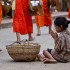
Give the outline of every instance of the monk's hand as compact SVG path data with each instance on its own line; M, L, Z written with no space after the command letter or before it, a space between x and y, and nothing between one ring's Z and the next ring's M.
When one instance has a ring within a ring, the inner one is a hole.
M37 14L40 15L39 11L37 11Z

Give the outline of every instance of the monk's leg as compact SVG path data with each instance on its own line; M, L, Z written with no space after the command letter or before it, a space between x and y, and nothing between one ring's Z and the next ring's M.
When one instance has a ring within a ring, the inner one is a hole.
M20 35L21 34L17 33L16 32L17 42L20 42Z
M46 50L44 50L43 53L46 58L44 58L44 62L50 62L53 63L51 62L56 63L57 62L50 53Z
M0 53L2 51L0 48Z
M32 33L28 34L29 40L30 41L34 40L33 39L32 35L30 34Z
M37 36L40 36L41 34L40 28L41 27L37 26Z
M51 27L51 26L49 26L49 33L50 35Z

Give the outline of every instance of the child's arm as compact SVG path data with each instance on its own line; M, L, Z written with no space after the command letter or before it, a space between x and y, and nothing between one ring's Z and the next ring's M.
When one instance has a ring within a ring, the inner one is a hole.
M50 32L51 36L55 39L58 38L58 34L52 30L50 30Z
M54 48L59 54L61 50L61 46L62 42L60 38L56 40L55 43L55 48Z

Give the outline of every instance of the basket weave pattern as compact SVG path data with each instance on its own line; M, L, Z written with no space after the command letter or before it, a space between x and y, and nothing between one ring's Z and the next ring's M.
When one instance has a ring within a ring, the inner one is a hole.
M11 57L12 58L16 61L33 61L37 56L40 50L40 45L35 43L35 44L30 45L24 44L26 45L22 44L24 45L19 44L21 45L7 45L7 50L9 54Z

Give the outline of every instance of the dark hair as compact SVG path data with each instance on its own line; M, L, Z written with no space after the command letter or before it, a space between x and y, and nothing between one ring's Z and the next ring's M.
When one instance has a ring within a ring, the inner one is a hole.
M60 27L62 25L63 26L63 30L66 30L64 29L68 28L68 24L70 23L70 21L69 21L64 17L57 17L54 22L55 25Z

